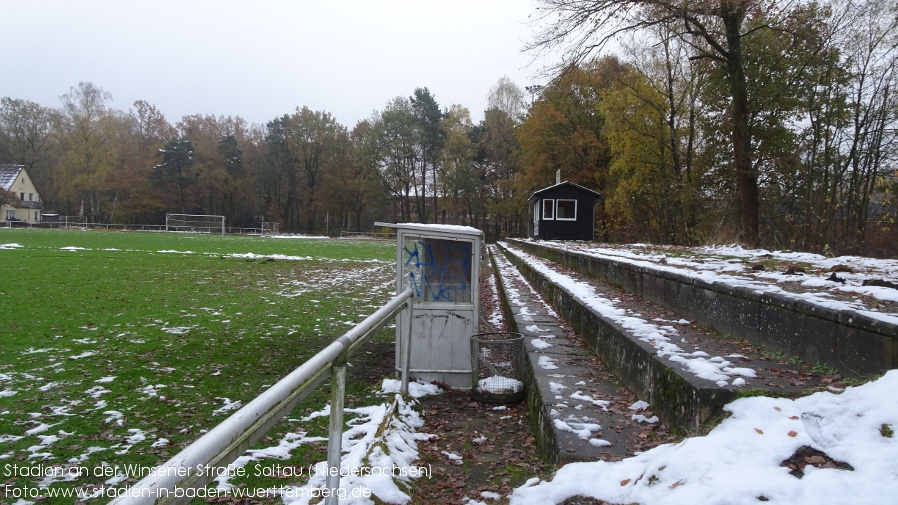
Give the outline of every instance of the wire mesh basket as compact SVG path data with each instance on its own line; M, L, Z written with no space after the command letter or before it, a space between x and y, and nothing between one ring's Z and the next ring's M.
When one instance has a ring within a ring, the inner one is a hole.
M525 370L525 352L522 335L514 332L494 332L477 334L471 337L472 377L472 396L477 400L485 402L506 403L521 401L525 396L524 386Z

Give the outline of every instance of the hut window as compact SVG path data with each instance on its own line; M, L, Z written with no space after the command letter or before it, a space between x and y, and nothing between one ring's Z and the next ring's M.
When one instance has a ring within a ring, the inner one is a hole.
M555 219L555 200L549 199L545 199L543 202L543 207L542 220L551 220Z
M577 208L577 201L572 199L566 200L559 199L557 202L556 220L576 220Z

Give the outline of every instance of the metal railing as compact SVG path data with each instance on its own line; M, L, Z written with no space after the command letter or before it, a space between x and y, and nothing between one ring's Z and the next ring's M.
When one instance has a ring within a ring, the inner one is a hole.
M70 222L54 221L43 221L32 226L42 228L63 228L86 229L96 229L110 231L155 231L153 232L165 231L165 225L122 224L104 223Z
M166 462L156 467L144 478L128 489L122 490L110 504L163 504L188 503L194 494L184 491L205 487L246 451L330 375L331 379L331 407L328 449L328 468L340 468L347 361L350 355L405 309L409 328L412 320L413 290L409 288L336 340L284 378ZM409 338L401 342L402 380L402 394L408 394L408 366ZM335 504L338 497L336 490L339 486L340 472L328 471L326 485L331 489L326 504Z

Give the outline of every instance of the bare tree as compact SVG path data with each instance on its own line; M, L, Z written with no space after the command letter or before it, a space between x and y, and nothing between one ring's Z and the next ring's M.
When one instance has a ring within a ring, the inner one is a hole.
M493 87L491 87L487 96L487 109L497 109L503 112L510 118L518 122L522 120L526 110L526 106L524 98L524 91L518 86L507 76L502 76Z
M843 56L843 66L851 77L845 91L848 108L848 120L845 127L837 136L840 164L834 169L841 175L838 201L841 205L842 239L850 246L863 244L870 210L878 179L891 174L898 160L898 102L895 97L895 89L898 85L898 17L894 14L898 5L871 0L848 2L843 12L848 21L848 29L839 31L835 36L844 36L845 40L834 40Z

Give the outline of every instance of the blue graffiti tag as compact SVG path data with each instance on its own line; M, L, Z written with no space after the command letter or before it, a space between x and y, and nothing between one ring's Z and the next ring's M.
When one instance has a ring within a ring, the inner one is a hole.
M406 256L405 267L417 297L425 301L471 302L470 286L471 268L471 245L452 241L433 239L423 239L410 243L406 242L404 249Z

